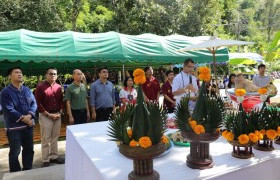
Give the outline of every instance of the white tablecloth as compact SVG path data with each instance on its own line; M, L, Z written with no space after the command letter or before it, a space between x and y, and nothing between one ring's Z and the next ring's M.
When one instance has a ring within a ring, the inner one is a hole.
M275 144L276 151L268 152L253 150L255 157L248 159L238 159L231 156L232 146L223 139L221 138L210 144L210 151L214 161L214 168L203 170L194 170L186 166L186 157L189 152L189 148L181 147L175 147L171 149L170 153L160 158L154 159L154 169L159 172L161 180L173 180L204 179L227 180L239 179L270 180L280 180L280 146ZM67 129L65 177L66 180L123 180L127 179L128 173L132 171L133 165L132 161L119 153L115 142L109 141L110 137L105 134L107 134L108 126L107 122L102 122L100 123L92 123L80 125L68 126Z

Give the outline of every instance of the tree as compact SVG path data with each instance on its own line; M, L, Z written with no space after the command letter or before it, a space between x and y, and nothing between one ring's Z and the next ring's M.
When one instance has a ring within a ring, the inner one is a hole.
M60 17L57 13L57 9L54 0L2 0L0 3L0 30L5 31L19 29L23 28L36 31L50 31L48 32L57 31L61 31L65 30L65 26Z

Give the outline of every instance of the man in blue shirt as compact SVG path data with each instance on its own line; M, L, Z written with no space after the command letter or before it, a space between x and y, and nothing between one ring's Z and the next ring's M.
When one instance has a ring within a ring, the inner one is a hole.
M34 118L37 107L34 96L29 88L22 85L23 80L23 76L21 68L17 67L18 68L12 68L8 70L8 74L11 84L4 88L1 93L1 105L3 109L6 132L8 138L10 150L9 155L9 164L10 172L14 172L24 170L28 170L32 168L33 158L34 154L33 147L33 134ZM22 153L22 163L23 167L22 170L18 158L21 150L21 146L23 148Z
M108 73L108 69L104 67L105 68L100 68L98 72L99 74L99 79L94 82L91 86L90 91L90 103L92 111L92 119L97 121L97 122L101 121L105 121L109 120L110 114L115 112L115 91L114 86L111 82L107 80L109 75Z

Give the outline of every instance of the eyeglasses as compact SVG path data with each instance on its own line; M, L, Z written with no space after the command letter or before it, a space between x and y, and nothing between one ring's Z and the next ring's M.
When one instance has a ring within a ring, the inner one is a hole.
M51 75L52 77L52 75L56 76L58 74L56 73L49 73L49 75Z

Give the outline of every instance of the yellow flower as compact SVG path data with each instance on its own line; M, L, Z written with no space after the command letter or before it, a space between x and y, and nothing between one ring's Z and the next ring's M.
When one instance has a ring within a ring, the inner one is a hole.
M218 128L217 127L216 132L220 132L220 128Z
M259 90L258 88L258 93L261 94L266 94L267 93L267 89L265 88L260 88Z
M254 142L254 143L258 141L259 139L259 137L254 133L250 133L249 136L250 141Z
M228 132L229 131L225 130L222 132L222 136L226 139L226 136Z
M151 146L152 144L152 142L150 138L146 136L142 137L139 139L139 145L144 148L147 148Z
M195 120L191 120L190 122L189 120L189 123L192 129L194 129L196 127L197 123Z
M262 140L263 138L263 134L256 130L255 131L255 135L259 136L258 137L258 140Z
M134 70L133 74L134 78L134 82L137 84L144 84L146 81L145 72L141 69L137 68L139 69Z
M235 95L238 96L244 96L246 94L246 90L244 89L236 89L235 91Z
M280 136L280 126L278 126L277 131L277 135Z
M264 136L266 133L266 132L267 131L263 130L258 131Z
M131 127L127 127L127 133L130 138L132 137L132 131Z
M266 131L266 135L270 140L274 140L277 136L277 132L274 130L271 129Z
M226 140L231 141L234 139L234 134L232 132L228 132L226 135Z
M199 79L203 81L209 81L211 77L210 74L210 69L207 67L200 67L199 70Z
M247 144L249 142L249 138L248 135L244 134L243 134L239 136L238 139L240 144Z
M129 144L129 146L133 147L138 146L139 146L139 143L137 141L133 140L131 140Z
M164 134L161 139L163 143L167 144L168 143L168 139Z
M195 130L193 131L197 134L205 133L205 129L204 126L200 125L196 125L193 130Z

